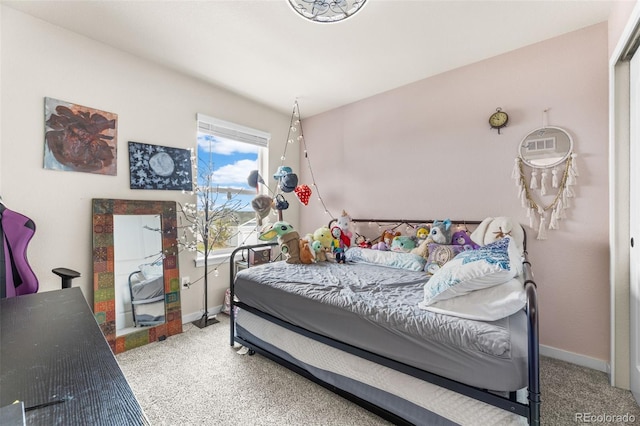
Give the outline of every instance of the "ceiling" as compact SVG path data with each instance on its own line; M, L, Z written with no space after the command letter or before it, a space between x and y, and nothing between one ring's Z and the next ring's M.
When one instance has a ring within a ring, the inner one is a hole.
M291 9L286 0L132 1L58 1L0 0L3 4L137 56L145 58L226 89L288 114L297 98L301 111L307 117L416 81L556 36L607 20L613 2L581 0L562 1L410 0L369 0L363 9L346 21L329 24L318 24L304 20Z

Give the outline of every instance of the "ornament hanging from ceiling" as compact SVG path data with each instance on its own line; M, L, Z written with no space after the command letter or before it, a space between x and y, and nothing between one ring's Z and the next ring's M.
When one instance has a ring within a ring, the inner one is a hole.
M317 199L323 207L325 213L333 219L336 219L327 208L318 188L315 178L304 137L298 102L296 100L293 107L287 139L281 160L281 164L274 176L276 179L280 178L280 191L287 192L295 191L296 195L305 207L309 203L312 193L316 194ZM282 188L282 179L287 176L293 174L292 169L284 165L286 160L287 150L288 146L297 142L300 144L304 155L312 182L311 187L306 184L298 184L298 180L296 174L295 182L292 180Z

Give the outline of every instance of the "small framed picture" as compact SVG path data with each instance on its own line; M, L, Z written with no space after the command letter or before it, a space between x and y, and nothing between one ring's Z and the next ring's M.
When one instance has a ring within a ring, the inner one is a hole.
M130 189L172 190L182 190L189 191L193 190L191 150L134 142L129 141Z

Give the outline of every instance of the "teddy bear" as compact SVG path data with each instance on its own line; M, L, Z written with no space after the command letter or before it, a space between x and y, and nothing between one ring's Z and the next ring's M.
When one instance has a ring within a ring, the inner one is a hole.
M416 241L416 246L418 246L425 241L428 237L430 233L431 228L430 225L426 224L421 224L416 227L415 235Z
M464 250L473 250L479 248L479 245L473 242L470 236L466 230L460 230L453 233L451 243L453 245L458 245L463 246Z

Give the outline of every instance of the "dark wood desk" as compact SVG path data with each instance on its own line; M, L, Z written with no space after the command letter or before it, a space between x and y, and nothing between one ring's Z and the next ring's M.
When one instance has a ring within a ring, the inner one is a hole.
M77 287L4 299L0 300L0 406L6 406L17 400L24 401L25 408L64 399L65 401L26 412L26 425L145 425L149 424L106 341L80 289Z

